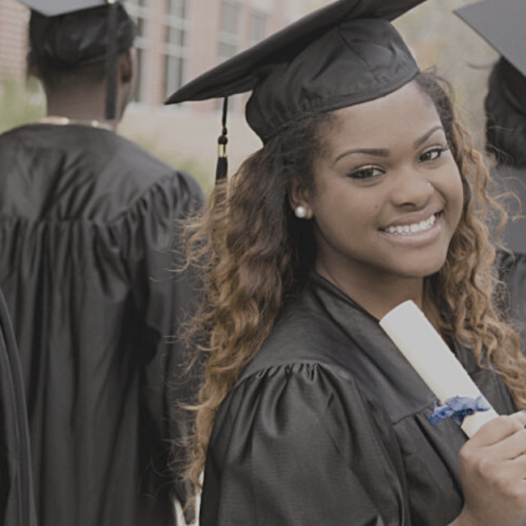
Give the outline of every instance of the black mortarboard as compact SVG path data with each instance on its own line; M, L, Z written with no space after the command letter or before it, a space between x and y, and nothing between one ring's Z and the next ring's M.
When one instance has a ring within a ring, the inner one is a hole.
M473 29L505 59L524 75L526 75L526 0L484 0L479 2L469 5L455 11L458 16Z
M381 97L404 85L418 73L418 68L412 55L399 34L389 22L424 1L422 0L338 0L306 16L244 52L237 55L198 77L175 92L165 103L170 104L185 101L224 97L252 90L252 94L246 106L246 117L249 125L265 143L284 127L308 114L333 110Z
M121 4L122 0L18 0L33 10L30 25L30 42L32 50L40 63L44 63L60 70L66 70L84 66L98 62L106 61L107 75L106 118L113 119L116 113L116 63L118 54L130 48L135 37L135 25Z
M505 98L509 104L522 114L526 115L526 6L526 0L484 0L454 11L458 16L473 29L502 56L496 65L490 78L490 86L495 83L501 86L501 96Z

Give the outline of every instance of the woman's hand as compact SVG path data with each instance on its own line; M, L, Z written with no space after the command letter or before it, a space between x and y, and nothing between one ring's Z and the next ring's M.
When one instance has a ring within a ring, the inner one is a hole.
M462 513L450 526L526 526L526 412L520 412L509 416L502 416L484 425L462 448L459 455L460 473L462 481L464 497L464 507Z

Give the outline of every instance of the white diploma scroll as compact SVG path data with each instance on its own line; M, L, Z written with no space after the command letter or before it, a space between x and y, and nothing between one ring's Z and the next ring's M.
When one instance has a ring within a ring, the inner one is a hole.
M476 399L482 394L460 363L422 312L413 301L406 301L392 310L380 320L380 325L435 395L441 403L456 396L465 397ZM482 425L498 416L496 411L492 408L486 411L478 411L472 415L466 416L461 427L468 437L473 436Z

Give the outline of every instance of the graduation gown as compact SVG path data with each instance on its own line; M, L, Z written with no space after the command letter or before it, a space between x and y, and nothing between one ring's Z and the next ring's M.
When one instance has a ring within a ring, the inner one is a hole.
M180 342L168 339L177 332L178 321L188 308L194 284L191 273L176 276L172 271L178 260L179 237L175 220L194 212L203 200L198 184L187 174L172 169L129 141L109 131L85 126L60 126L37 124L16 129L0 137L0 280L12 316L22 364L30 428L37 510L40 526L64 526L173 525L174 474L168 468L169 442L187 434L187 423L173 417L174 402L189 394L182 377L182 348Z
M449 418L434 426L427 420L434 408L435 397L380 327L377 321L338 289L318 275L313 275L309 284L294 302L288 306L269 337L220 407L211 436L205 469L200 526L410 526L445 526L460 514L463 502L457 458L460 449L467 439L458 425ZM516 409L501 379L490 371L479 369L472 353L455 343L454 352L498 413L508 414Z
M33 496L29 435L26 412L26 407L20 363L12 328L4 298L0 291L0 523L4 526L36 526L36 521Z

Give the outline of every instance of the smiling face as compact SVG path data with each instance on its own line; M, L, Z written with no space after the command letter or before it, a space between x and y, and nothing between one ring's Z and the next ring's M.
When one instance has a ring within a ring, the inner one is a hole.
M451 152L437 112L430 98L413 82L382 98L336 111L334 124L323 136L324 151L314 162L314 192L309 192L293 186L292 199L293 206L304 205L313 221L317 250L316 268L323 275L332 279L352 296L355 288L366 289L397 283L407 285L410 281L423 282L423 278L437 272L445 262L450 241L460 220L463 204L463 192L460 174Z

